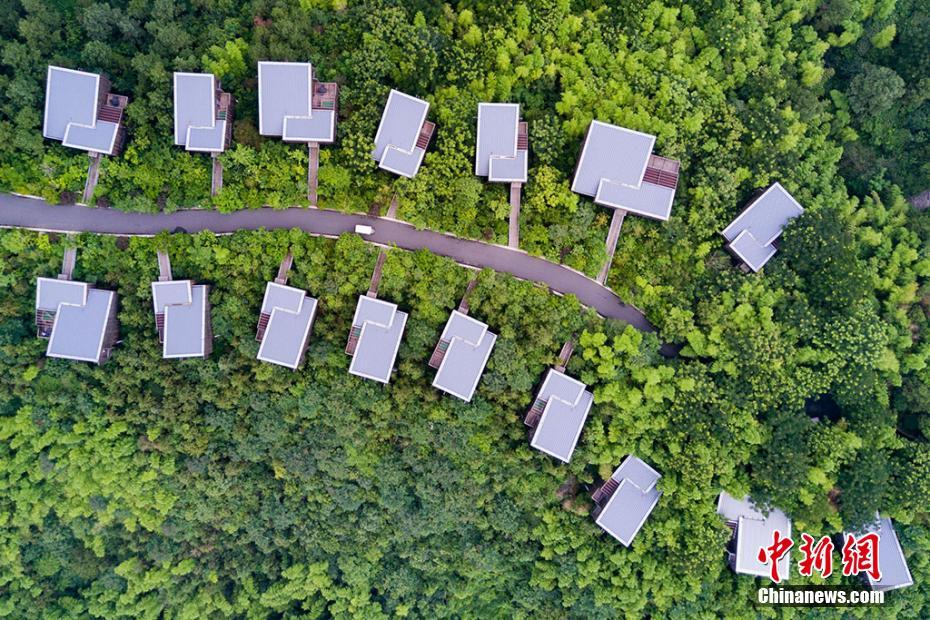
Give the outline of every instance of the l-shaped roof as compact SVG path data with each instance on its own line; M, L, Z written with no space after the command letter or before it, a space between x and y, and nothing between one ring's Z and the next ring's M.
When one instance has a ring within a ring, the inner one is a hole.
M596 519L598 525L625 546L629 546L655 507L661 495L655 485L662 476L638 457L629 455L611 476L619 485L601 510Z
M226 119L218 119L216 99L217 93L216 80L214 74L175 72L173 76L174 86L174 137L176 145L184 145L188 151L223 152L225 145Z
M678 180L678 162L655 157L652 152L655 141L655 136L595 120L589 126L575 172L571 188L574 192L592 197L597 204L660 220L667 220L670 215Z
M586 385L555 369L550 369L536 397L546 403L531 440L532 446L564 462L569 462L579 438L593 401L593 394L586 389Z
M876 514L876 521L857 534L870 533L876 533L879 537L878 561L881 578L877 580L873 579L871 575L866 574L866 578L872 590L892 590L911 586L914 582L903 551L890 518L881 518Z
M194 285L190 280L152 281L153 304L155 315L164 313L164 328L163 357L167 359L175 358L202 357L206 354L208 346L207 339L207 324L210 319L208 313L208 285Z
M46 93L44 110L43 137L61 141L65 146L102 154L112 154L115 146L120 124L98 119L98 109L100 104L101 75L50 65L47 69Z
M496 334L489 332L488 325L455 310L451 314L440 337L440 341L445 341L449 343L432 385L467 402L471 400L497 338Z
M36 310L55 313L53 326L46 352L47 356L82 361L99 362L116 295L114 292L95 289L85 283L51 278L37 278Z
M729 247L753 272L758 272L776 252L774 243L790 220L802 214L805 210L780 183L776 182L748 204L736 219L727 226L721 233L729 242Z
M375 145L372 156L381 168L405 177L413 177L418 171L426 150L416 145L429 109L428 102L392 89L389 94L375 137Z
M759 550L772 544L774 531L778 530L783 537L791 537L791 521L781 510L772 509L767 516L757 509L751 499L747 496L740 500L723 491L718 498L717 512L729 522L736 523L736 545L734 570L738 573L756 576L769 577L771 573L770 567L758 559ZM788 579L791 565L789 554L785 554L779 561L779 574L782 579Z
M479 103L478 112L475 175L488 177L491 182L526 182L528 162L527 151L518 149L518 132L520 120L520 104L504 103Z
M311 63L260 61L258 65L259 95L259 134L267 136L279 136L286 141L306 143L312 142L329 143L335 141L335 130L336 114L334 110L313 109L313 71Z
M352 322L353 328L360 327L360 332L350 365L349 372L354 375L388 384L392 372L408 315L398 310L397 305L361 294Z
M299 365L304 353L318 303L316 299L309 296L301 289L274 282L267 282L261 313L271 316L264 332L257 356L259 360L280 365L293 369Z

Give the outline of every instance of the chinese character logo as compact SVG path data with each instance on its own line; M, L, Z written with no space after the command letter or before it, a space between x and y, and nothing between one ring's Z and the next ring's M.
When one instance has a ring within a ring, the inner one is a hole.
M842 575L847 576L856 575L864 571L875 581L879 581L881 577L879 566L879 551L878 547L879 537L877 533L867 533L857 538L851 534L847 534L842 551Z
M778 569L778 561L786 555L794 543L790 538L782 537L779 530L773 531L773 544L767 547L760 547L757 557L760 563L770 563L770 575L773 582L778 583L781 581Z
M833 573L832 559L833 561L832 553L834 548L834 544L828 536L824 536L814 544L815 539L807 533L802 533L801 536L803 541L799 548L803 556L799 563L799 573L803 576L810 577L815 569L824 578L828 577Z

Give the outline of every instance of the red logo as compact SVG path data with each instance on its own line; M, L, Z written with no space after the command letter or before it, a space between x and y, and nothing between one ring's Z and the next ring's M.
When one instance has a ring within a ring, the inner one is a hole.
M864 571L875 581L881 580L881 573L879 567L879 536L875 533L868 533L857 538L851 534L847 534L842 551L842 575L847 576L856 575Z
M834 545L829 536L824 536L814 544L815 539L807 533L802 533L801 535L803 542L799 547L803 557L799 563L799 571L802 576L811 576L814 570L818 571L823 578L829 577L833 573L832 558L832 554Z
M780 531L776 530L773 533L773 544L767 547L760 547L757 557L760 563L770 563L770 575L773 582L778 583L782 580L778 571L778 563L781 558L785 556L793 545L793 541L789 538L782 537Z

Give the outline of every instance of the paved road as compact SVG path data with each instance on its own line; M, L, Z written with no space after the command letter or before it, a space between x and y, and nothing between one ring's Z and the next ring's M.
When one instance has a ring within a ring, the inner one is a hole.
M188 210L156 214L129 213L112 209L92 208L79 205L51 205L41 200L0 193L0 226L59 232L86 232L123 235L154 235L162 231L181 228L190 233L208 230L221 234L244 230L297 228L316 235L337 235L353 231L356 224L370 225L376 230L367 240L409 250L428 249L433 253L449 257L462 264L505 272L526 280L545 283L551 290L576 296L582 304L593 308L603 316L624 321L643 331L656 331L640 310L623 302L617 295L592 279L564 266L508 248L426 230L419 230L408 224L389 219L317 209L293 208L280 210L252 209L223 214L213 210ZM675 354L675 347L664 345L663 354Z

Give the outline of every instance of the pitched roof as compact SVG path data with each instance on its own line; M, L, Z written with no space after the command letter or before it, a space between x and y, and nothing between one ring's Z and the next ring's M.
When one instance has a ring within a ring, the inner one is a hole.
M216 80L214 74L175 72L173 76L174 86L174 139L176 145L183 145L188 151L222 152L225 147L226 119L217 119L216 95L217 91Z
M392 89L389 94L375 137L375 145L372 156L382 169L407 177L413 177L418 171L426 150L417 145L419 136L428 112L429 106L428 102Z
M282 137L285 141L306 143L310 142L329 143L334 141L336 114L334 110L313 109L312 104L313 74L311 63L260 61L258 65L259 95L259 131L261 135Z
M363 295L359 299L352 323L353 327L360 326L360 332L350 365L349 372L354 375L384 383L389 382L408 315L398 310L396 304Z
M55 313L54 322L47 349L46 355L51 357L99 363L112 310L117 298L114 292L95 289L85 283L47 278L37 278L36 310L43 310Z
M771 573L770 567L758 559L759 550L772 544L774 532L778 530L783 537L791 537L791 521L781 510L773 509L767 516L757 509L751 499L747 496L742 499L736 499L724 491L718 497L717 512L729 522L736 524L735 536L736 540L734 571L738 573L756 576L769 577ZM791 565L789 554L785 554L779 562L779 573L782 579L788 579Z
M564 462L569 462L579 438L593 401L593 395L584 384L555 369L550 369L536 397L547 403L533 433L531 441L532 446Z
M47 138L59 140L66 146L95 153L113 154L120 124L98 120L98 107L100 103L101 75L49 65L47 69L47 76L43 135Z
M625 546L629 546L655 507L662 493L655 486L661 475L639 458L630 454L610 477L620 484L599 512L596 521L598 525Z
M908 566L907 561L890 518L882 518L876 515L877 521L864 528L864 531L856 534L875 533L879 535L879 545L878 554L881 579L875 580L866 573L865 577L872 590L892 590L911 586L914 582Z
M261 313L271 315L264 332L257 356L259 360L281 365L296 370L304 354L318 303L316 299L310 297L301 289L273 282L267 282Z
M153 304L156 315L164 312L164 327L163 358L169 359L173 358L204 357L210 347L207 340L209 316L208 285L194 285L190 280L174 280L152 282Z
M433 386L467 402L471 400L497 338L495 334L488 332L488 325L455 310L451 314L440 337L440 341L445 341L449 343L434 379Z
M574 192L592 197L596 203L654 219L665 220L669 218L677 186L678 162L652 156L655 136L595 120L591 124L586 135L571 187ZM662 160L654 175L646 174L657 158Z
M528 161L526 149L518 149L518 131L520 120L520 108L518 104L504 103L479 103L478 109L475 175L488 177L491 182L526 182Z
M774 243L790 220L802 214L804 210L789 192L776 182L748 204L736 219L727 226L721 233L729 242L728 248L751 269L756 272L760 270L776 252Z

